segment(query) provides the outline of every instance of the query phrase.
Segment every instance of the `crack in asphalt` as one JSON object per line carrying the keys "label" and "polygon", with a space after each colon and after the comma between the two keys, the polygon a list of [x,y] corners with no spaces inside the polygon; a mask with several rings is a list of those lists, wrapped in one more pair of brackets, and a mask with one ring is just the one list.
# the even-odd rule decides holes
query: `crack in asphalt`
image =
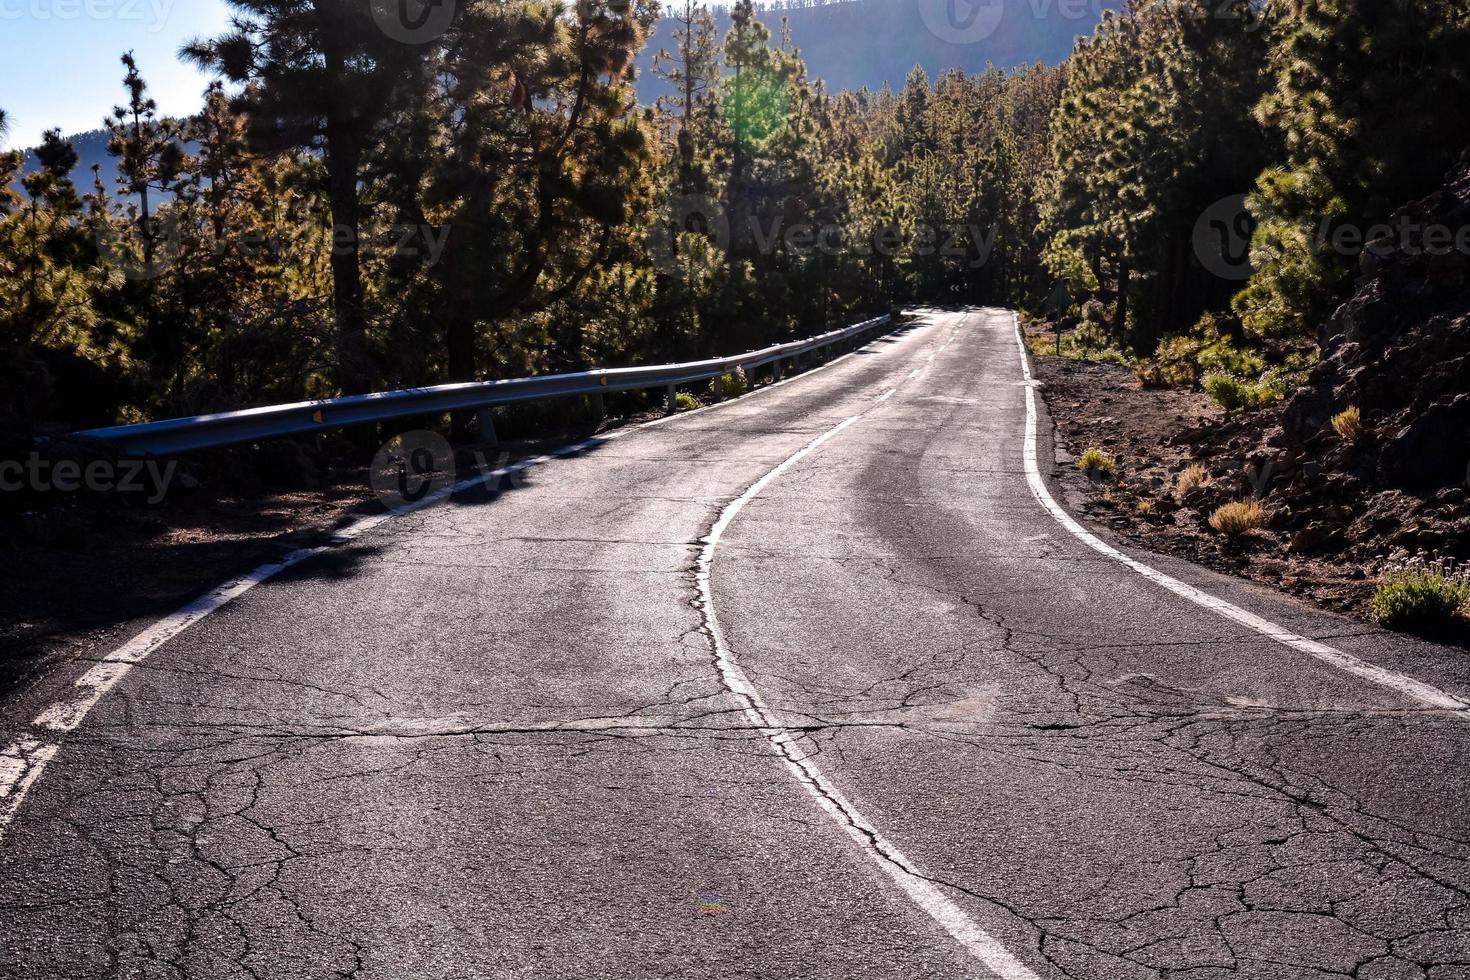
{"label": "crack in asphalt", "polygon": [[[948,637],[929,638],[854,679],[818,673],[824,648],[764,666],[743,646],[740,664],[797,750],[878,805],[882,794],[864,792],[874,756],[900,756],[933,744],[976,771],[1024,773],[1025,781],[1077,790],[1106,785],[1159,813],[1162,841],[1046,883],[1047,854],[1027,855],[1000,813],[977,807],[959,840],[906,833],[933,874],[896,866],[1030,932],[1037,960],[1057,975],[1083,978],[1457,980],[1470,976],[1470,843],[1463,819],[1435,822],[1400,803],[1327,775],[1312,760],[1375,740],[1414,738],[1454,746],[1454,718],[1433,708],[1314,709],[1232,703],[1130,668],[1137,655],[1159,647],[1200,650],[1240,640],[1224,634],[1167,643],[1065,635],[1008,614],[1010,603],[1032,590],[969,588],[959,576],[965,562],[985,557],[926,547],[918,517],[883,525],[917,549],[805,558],[846,567],[916,607],[948,606]],[[556,801],[574,814],[585,791],[637,801],[657,793],[746,810],[756,807],[755,779],[720,781],[715,797],[617,779],[590,766],[583,780],[560,786],[548,775],[571,762],[613,753],[691,754],[689,765],[708,766],[707,752],[770,759],[772,726],[753,722],[720,674],[714,624],[704,615],[696,565],[674,570],[694,622],[667,641],[697,668],[614,706],[517,694],[511,718],[502,699],[458,698],[455,715],[409,717],[372,683],[336,685],[255,664],[223,670],[171,661],[140,664],[144,675],[267,686],[342,702],[342,717],[305,724],[288,706],[254,705],[255,724],[157,721],[161,709],[231,711],[226,693],[205,703],[180,695],[118,691],[118,722],[93,721],[70,740],[96,763],[55,774],[65,806],[49,801],[26,834],[27,848],[75,847],[81,855],[50,888],[6,889],[0,912],[19,929],[20,916],[103,908],[118,895],[142,895],[138,905],[96,914],[111,936],[99,972],[117,974],[356,977],[369,971],[367,949],[354,924],[324,912],[304,883],[322,863],[369,868],[398,854],[414,860],[443,845],[389,819],[381,795],[416,792],[426,821],[457,816],[435,788],[446,774]],[[1033,874],[992,876],[943,849],[970,840],[1037,864]],[[979,689],[994,709],[974,717],[944,717]],[[925,803],[900,797],[878,823],[908,832],[906,807]],[[728,555],[794,560],[791,551],[732,544]],[[877,852],[884,839],[870,824],[847,819],[846,829]],[[475,535],[455,521],[469,548],[534,539]],[[93,802],[137,835],[85,819]],[[695,547],[699,544],[587,538],[584,543]],[[331,806],[338,786],[353,786],[354,809]],[[795,811],[769,815],[806,829],[816,822]],[[1030,687],[996,682],[1001,669],[1014,670]],[[1464,787],[1452,780],[1440,788],[1453,807]],[[1051,804],[1075,816],[1088,797]],[[891,929],[910,929],[906,912],[894,911]],[[1412,774],[1384,772],[1385,784],[1408,782]],[[1064,839],[1072,829],[1059,819],[1052,831]],[[370,842],[352,829],[370,820]]]}

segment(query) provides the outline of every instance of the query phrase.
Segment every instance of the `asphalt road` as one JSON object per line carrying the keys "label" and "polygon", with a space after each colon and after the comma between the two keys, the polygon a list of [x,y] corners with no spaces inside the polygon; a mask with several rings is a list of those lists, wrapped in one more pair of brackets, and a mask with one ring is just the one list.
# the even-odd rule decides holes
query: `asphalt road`
{"label": "asphalt road", "polygon": [[[1121,549],[1159,572],[1377,669],[1286,645],[1162,586],[1078,538],[1034,494],[1025,468],[1027,383],[1009,314],[926,312],[914,328],[789,383],[538,466],[501,494],[474,493],[393,521],[240,595],[134,665],[63,740],[34,724],[88,665],[29,690],[0,712],[12,796],[26,783],[0,845],[0,976],[20,978],[771,978],[1321,978],[1470,979],[1470,715],[1419,698],[1398,679],[1470,699],[1470,657],[1383,634],[1179,562]],[[46,738],[59,746],[42,772],[16,760]],[[1048,423],[1037,426],[1043,471],[1053,468]]]}

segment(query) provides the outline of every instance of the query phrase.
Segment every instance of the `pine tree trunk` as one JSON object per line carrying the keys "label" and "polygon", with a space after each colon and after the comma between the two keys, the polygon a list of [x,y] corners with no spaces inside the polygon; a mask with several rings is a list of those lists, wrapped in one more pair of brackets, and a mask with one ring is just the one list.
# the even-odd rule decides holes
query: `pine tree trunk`
{"label": "pine tree trunk", "polygon": [[367,350],[366,323],[361,280],[358,175],[361,151],[337,126],[329,125],[326,159],[333,230],[331,256],[339,386],[343,394],[358,394],[370,390],[372,379]]}
{"label": "pine tree trunk", "polygon": [[1129,303],[1129,289],[1131,272],[1128,259],[1120,256],[1118,263],[1117,292],[1114,317],[1113,330],[1114,336],[1121,342],[1126,335]]}
{"label": "pine tree trunk", "polygon": [[457,302],[447,317],[446,334],[447,372],[450,383],[472,382],[476,380],[477,362],[474,317],[469,303]]}

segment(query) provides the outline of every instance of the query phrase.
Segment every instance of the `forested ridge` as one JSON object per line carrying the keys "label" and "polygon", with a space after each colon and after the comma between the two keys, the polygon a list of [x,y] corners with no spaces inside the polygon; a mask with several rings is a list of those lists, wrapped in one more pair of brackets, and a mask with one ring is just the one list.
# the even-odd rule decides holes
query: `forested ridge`
{"label": "forested ridge", "polygon": [[[907,302],[1005,304],[1062,318],[1066,348],[1128,360],[1149,384],[1190,384],[1228,375],[1248,402],[1280,397],[1313,358],[1317,328],[1346,295],[1377,231],[1398,205],[1430,191],[1470,143],[1470,14],[1463,3],[1425,0],[1132,1],[1059,65],[928,76],[917,68],[899,90],[832,91],[808,75],[800,43],[776,13],[737,3],[723,32],[699,4],[462,1],[408,38],[376,21],[367,1],[232,0],[239,31],[191,44],[184,54],[220,75],[195,118],[161,119],[131,58],[119,64],[119,106],[108,127],[119,180],[79,169],[77,151],[56,132],[34,151],[38,168],[21,176],[21,153],[0,153],[0,413],[8,442],[39,432],[387,388],[726,353],[810,333]],[[660,12],[678,21],[649,64],[668,94],[647,106],[636,95],[638,60]]]}
{"label": "forested ridge", "polygon": [[[1069,55],[1078,36],[1091,33],[1104,9],[1119,9],[1122,0],[1016,0],[995,6],[1000,15],[984,21],[985,7],[955,3],[952,15],[948,0],[844,0],[828,3],[807,0],[756,4],[757,15],[776,31],[785,17],[800,47],[811,78],[822,80],[830,90],[899,88],[916,64],[933,76],[956,69],[975,75],[993,66],[1005,69],[1039,62],[1055,66]],[[657,50],[672,46],[679,24],[674,3],[666,4],[638,61],[640,72],[636,90],[646,103],[670,92],[666,82],[648,69]],[[728,31],[731,11],[728,4],[710,7],[717,31]],[[973,11],[978,22],[966,29]]]}

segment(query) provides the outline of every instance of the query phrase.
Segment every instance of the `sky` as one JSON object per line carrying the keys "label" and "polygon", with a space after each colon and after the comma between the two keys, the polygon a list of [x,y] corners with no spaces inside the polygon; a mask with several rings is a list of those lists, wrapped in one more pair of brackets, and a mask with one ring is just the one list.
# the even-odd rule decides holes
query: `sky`
{"label": "sky", "polygon": [[0,104],[11,120],[5,148],[34,146],[45,129],[57,127],[70,134],[99,128],[112,107],[123,100],[121,55],[131,48],[162,114],[183,115],[197,110],[207,78],[177,59],[178,48],[190,38],[219,34],[228,24],[228,9],[223,0],[0,0]]}

